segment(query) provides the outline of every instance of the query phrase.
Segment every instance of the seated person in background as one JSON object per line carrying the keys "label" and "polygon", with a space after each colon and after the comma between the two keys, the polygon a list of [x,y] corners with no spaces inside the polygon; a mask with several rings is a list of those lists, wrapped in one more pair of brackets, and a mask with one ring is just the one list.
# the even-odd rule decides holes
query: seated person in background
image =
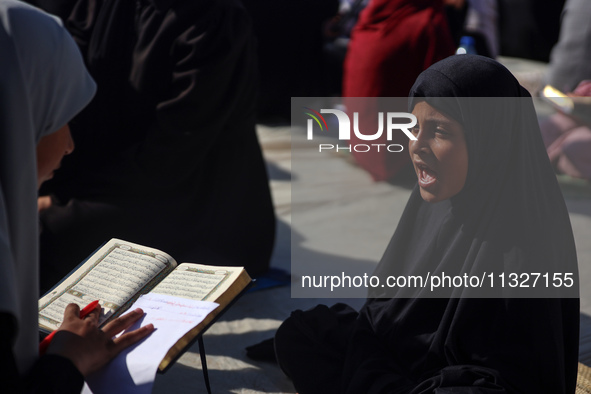
{"label": "seated person in background", "polygon": [[[576,284],[578,272],[574,241],[567,209],[542,143],[531,97],[506,68],[491,59],[479,56],[464,55],[450,57],[435,64],[421,74],[410,91],[409,108],[419,121],[412,132],[417,139],[409,141],[409,151],[418,180],[389,245],[374,274],[384,283],[392,275],[424,275],[427,268],[432,274],[463,275],[482,271],[499,273],[551,271],[570,274]],[[429,288],[374,287],[370,289],[370,297],[359,313],[341,303],[330,308],[321,305],[309,311],[296,311],[279,328],[275,337],[275,349],[278,362],[300,393],[527,393],[574,393],[576,384],[578,348],[579,310],[578,285],[572,285],[564,294],[545,287],[519,289],[519,295],[533,298],[511,298],[515,293],[496,282],[487,298],[476,298],[472,287],[449,287],[432,299]]]}
{"label": "seated person in background", "polygon": [[85,68],[75,43],[56,18],[51,17],[34,8],[12,0],[0,0],[0,110],[0,378],[3,393],[81,393],[83,377],[104,365],[123,349],[139,341],[153,330],[151,324],[112,340],[114,336],[127,328],[144,315],[139,309],[98,330],[97,325],[100,308],[95,309],[83,320],[79,319],[79,308],[73,304],[67,306],[64,321],[44,356],[39,359],[38,306],[38,252],[37,187],[56,170],[62,157],[72,152],[73,146],[67,122],[91,100],[96,88]]}
{"label": "seated person in background", "polygon": [[591,29],[588,29],[588,22],[591,17],[591,3],[585,0],[567,0],[562,11],[560,23],[560,32],[558,41],[553,47],[550,56],[550,61],[547,68],[546,83],[563,92],[573,92],[581,81],[591,79],[591,48],[589,44],[591,37]]}
{"label": "seated person in background", "polygon": [[[454,53],[456,49],[450,33],[443,6],[443,1],[409,0],[372,0],[360,14],[359,19],[352,31],[343,71],[343,97],[407,97],[410,87],[420,73],[434,63]],[[391,180],[405,169],[410,170],[410,161],[406,155],[390,154],[384,149],[379,151],[359,152],[351,152],[359,166],[366,170],[375,181]],[[387,141],[385,132],[375,143],[406,144],[406,136],[400,134]],[[361,130],[377,130],[376,120],[360,118]],[[344,103],[349,111],[363,113],[363,108],[354,108],[352,103],[345,99]],[[354,133],[351,138],[351,144],[364,143]]]}
{"label": "seated person in background", "polygon": [[263,273],[268,269],[273,245],[275,220],[265,166],[255,132],[257,84],[255,49],[250,20],[244,9],[234,0],[176,1],[172,2],[113,0],[70,0],[67,8],[60,2],[61,16],[80,48],[86,64],[98,87],[96,98],[70,123],[77,150],[64,160],[61,171],[41,191],[54,199],[52,205],[41,212],[41,245],[42,289],[47,290],[100,245],[114,237],[161,249],[184,261],[223,265],[244,266],[252,276]]}
{"label": "seated person in background", "polygon": [[[591,31],[588,27],[588,22],[591,17],[591,2],[584,0],[567,0],[564,6],[559,40],[552,50],[546,78],[546,83],[563,92],[568,92],[573,96],[591,96],[591,48],[589,44],[591,37]],[[559,172],[575,177],[591,180],[591,130],[589,122],[583,122],[575,117],[559,112],[542,122],[540,126],[549,157]],[[587,113],[591,113],[591,109],[587,109]]]}
{"label": "seated person in background", "polygon": [[[573,177],[585,179],[591,182],[591,124],[588,123],[591,118],[591,106],[588,105],[580,110],[587,111],[584,117],[579,118],[577,113],[572,115],[560,112],[554,114],[540,123],[540,127],[542,135],[550,160],[555,166],[557,172],[568,175]],[[573,97],[591,97],[591,81],[587,80],[581,82],[573,92],[568,95]]]}

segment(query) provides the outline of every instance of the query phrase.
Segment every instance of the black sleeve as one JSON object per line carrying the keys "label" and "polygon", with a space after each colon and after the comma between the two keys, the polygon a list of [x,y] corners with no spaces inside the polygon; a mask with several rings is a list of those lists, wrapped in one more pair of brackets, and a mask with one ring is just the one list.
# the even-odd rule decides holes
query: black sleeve
{"label": "black sleeve", "polygon": [[424,375],[422,380],[410,379],[393,360],[387,349],[369,329],[359,326],[350,342],[355,344],[347,356],[346,369],[343,374],[344,382],[343,393],[389,394],[421,394],[434,393],[483,394],[504,393],[508,392],[498,378],[498,372],[491,369],[473,365],[453,365]]}
{"label": "black sleeve", "polygon": [[63,357],[55,355],[46,355],[40,358],[26,376],[21,376],[18,372],[12,349],[12,345],[16,334],[16,321],[12,315],[5,313],[0,313],[0,380],[3,392],[19,394],[79,394],[83,388],[84,378],[71,361]]}

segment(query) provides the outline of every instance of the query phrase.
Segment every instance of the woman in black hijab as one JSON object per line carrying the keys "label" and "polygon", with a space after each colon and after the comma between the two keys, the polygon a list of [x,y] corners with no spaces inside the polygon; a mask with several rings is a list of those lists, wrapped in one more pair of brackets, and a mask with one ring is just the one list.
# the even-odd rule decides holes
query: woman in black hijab
{"label": "woman in black hijab", "polygon": [[[308,312],[297,311],[280,327],[274,340],[278,362],[300,393],[430,393],[434,392],[485,393],[515,392],[528,393],[573,393],[576,385],[579,322],[578,275],[575,247],[567,210],[542,142],[531,98],[505,67],[488,58],[464,55],[453,56],[435,64],[420,75],[410,92],[409,109],[419,119],[409,149],[418,180],[392,239],[375,273],[384,284],[386,277],[401,275],[479,277],[483,286],[460,285],[432,289],[428,286],[415,288],[381,287],[370,289],[370,297],[359,313],[342,304],[331,307],[319,306]],[[532,273],[541,273],[535,286]]]}

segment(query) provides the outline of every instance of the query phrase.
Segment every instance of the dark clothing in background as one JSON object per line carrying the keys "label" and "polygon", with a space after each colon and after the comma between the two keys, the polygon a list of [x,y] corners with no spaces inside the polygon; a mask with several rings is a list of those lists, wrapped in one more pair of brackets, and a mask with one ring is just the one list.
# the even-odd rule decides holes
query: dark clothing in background
{"label": "dark clothing in background", "polygon": [[75,0],[27,0],[26,2],[44,10],[48,13],[59,16],[63,20],[67,18],[72,8],[75,3]]}
{"label": "dark clothing in background", "polygon": [[498,0],[500,53],[503,56],[516,57],[548,62],[552,48],[558,40],[560,25],[560,16],[565,0],[547,0],[543,1],[529,0]]}
{"label": "dark clothing in background", "polygon": [[338,13],[338,0],[309,0],[287,1],[263,0],[243,0],[244,5],[252,17],[257,41],[257,50],[259,62],[261,91],[258,111],[260,118],[268,120],[278,117],[289,120],[291,109],[291,97],[316,97],[329,95],[329,88],[326,83],[328,71],[323,63],[323,24]]}
{"label": "dark clothing in background", "polygon": [[[294,313],[279,329],[275,338],[278,361],[300,393],[432,393],[436,392],[473,393],[573,393],[576,385],[579,327],[578,270],[574,240],[567,209],[542,141],[532,100],[507,69],[491,59],[479,56],[463,55],[450,57],[434,65],[420,75],[410,92],[409,111],[421,100],[462,124],[468,153],[468,171],[463,190],[449,199],[434,203],[424,202],[417,187],[413,191],[392,238],[374,274],[385,284],[388,276],[420,276],[426,279],[427,274],[470,275],[485,272],[521,273],[544,272],[571,273],[575,287],[558,290],[544,287],[515,289],[495,287],[494,298],[473,298],[479,290],[468,287],[451,287],[434,295],[428,287],[376,287],[370,289],[369,299],[358,314],[340,304],[330,309],[321,306],[309,311]],[[540,298],[526,298],[534,293]]]}
{"label": "dark clothing in background", "polygon": [[459,8],[452,5],[445,5],[444,8],[451,36],[452,36],[454,47],[458,48],[462,36],[466,34],[464,29],[468,8],[468,3],[467,1]]}
{"label": "dark clothing in background", "polygon": [[61,169],[43,191],[54,195],[59,203],[41,214],[42,230],[41,257],[43,288],[49,287],[105,241],[115,237],[164,250],[178,260],[221,265],[245,266],[251,275],[267,271],[273,244],[275,220],[264,162],[254,129],[258,81],[255,48],[250,19],[244,9],[235,0],[136,0],[73,0],[66,15],[61,15],[80,48],[88,68],[98,85],[98,93],[91,104],[70,124],[77,149],[64,160]]}

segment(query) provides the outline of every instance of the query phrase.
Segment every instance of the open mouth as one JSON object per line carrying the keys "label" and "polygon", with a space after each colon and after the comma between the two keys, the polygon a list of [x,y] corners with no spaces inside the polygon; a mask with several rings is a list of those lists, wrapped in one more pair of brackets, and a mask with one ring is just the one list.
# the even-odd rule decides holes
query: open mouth
{"label": "open mouth", "polygon": [[426,165],[422,163],[416,163],[415,161],[415,166],[417,171],[419,186],[424,188],[433,185],[437,180],[437,174]]}

